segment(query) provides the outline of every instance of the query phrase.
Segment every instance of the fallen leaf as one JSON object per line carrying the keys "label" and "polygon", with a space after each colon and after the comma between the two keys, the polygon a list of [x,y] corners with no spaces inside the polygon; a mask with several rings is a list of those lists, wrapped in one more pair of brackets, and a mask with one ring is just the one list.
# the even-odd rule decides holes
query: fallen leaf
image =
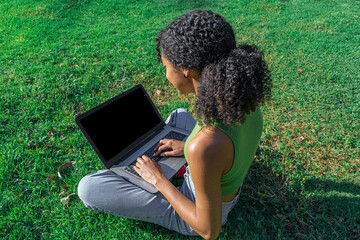
{"label": "fallen leaf", "polygon": [[73,199],[76,194],[74,193],[70,194],[69,195],[65,197],[60,200],[63,205],[67,205],[67,207],[69,207],[69,203],[71,199]]}
{"label": "fallen leaf", "polygon": [[72,166],[77,162],[75,161],[72,161],[68,162],[64,164],[59,167],[59,172],[61,172],[68,168]]}
{"label": "fallen leaf", "polygon": [[73,199],[76,194],[74,193],[70,194],[68,196],[69,199]]}
{"label": "fallen leaf", "polygon": [[50,182],[54,180],[55,175],[53,174],[51,174],[47,179],[48,182]]}
{"label": "fallen leaf", "polygon": [[61,149],[57,151],[56,152],[57,155],[61,150]]}
{"label": "fallen leaf", "polygon": [[293,113],[298,111],[297,110],[293,110],[286,113],[291,114]]}
{"label": "fallen leaf", "polygon": [[305,71],[303,69],[299,69],[297,70],[299,73],[303,73]]}
{"label": "fallen leaf", "polygon": [[59,169],[58,174],[59,178],[62,178],[61,174],[59,173],[70,167],[76,163],[76,161],[71,161],[69,162],[68,162],[60,166]]}
{"label": "fallen leaf", "polygon": [[63,198],[60,200],[63,205],[68,205],[68,204],[70,200],[68,197],[64,197],[66,198]]}
{"label": "fallen leaf", "polygon": [[161,95],[162,91],[160,90],[156,90],[156,95],[159,96]]}
{"label": "fallen leaf", "polygon": [[58,195],[64,196],[62,197],[66,196],[67,193],[64,191],[63,191]]}
{"label": "fallen leaf", "polygon": [[67,190],[70,188],[67,186],[61,186],[62,189]]}

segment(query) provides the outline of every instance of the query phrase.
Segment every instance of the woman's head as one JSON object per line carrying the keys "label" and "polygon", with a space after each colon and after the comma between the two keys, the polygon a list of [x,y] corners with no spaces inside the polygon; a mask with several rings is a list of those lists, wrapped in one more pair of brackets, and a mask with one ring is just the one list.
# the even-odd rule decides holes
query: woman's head
{"label": "woman's head", "polygon": [[[211,124],[215,122],[221,122],[227,124],[231,124],[235,122],[242,123],[245,119],[245,115],[252,111],[268,97],[270,96],[272,83],[262,55],[255,46],[244,45],[237,48],[232,28],[222,16],[207,10],[198,10],[183,15],[176,19],[164,29],[160,31],[156,38],[158,57],[158,62],[168,62],[172,69],[180,70],[173,75],[177,77],[171,80],[175,87],[191,85],[185,75],[192,70],[198,75],[197,96],[195,107],[197,117],[201,124]],[[180,77],[184,72],[184,78]]]}
{"label": "woman's head", "polygon": [[161,63],[161,54],[175,66],[186,69],[195,69],[200,71],[207,65],[226,56],[230,51],[236,47],[234,33],[231,26],[226,21],[224,18],[217,14],[207,10],[198,10],[182,15],[171,23],[164,29],[159,32],[156,39],[157,43],[158,59]]}

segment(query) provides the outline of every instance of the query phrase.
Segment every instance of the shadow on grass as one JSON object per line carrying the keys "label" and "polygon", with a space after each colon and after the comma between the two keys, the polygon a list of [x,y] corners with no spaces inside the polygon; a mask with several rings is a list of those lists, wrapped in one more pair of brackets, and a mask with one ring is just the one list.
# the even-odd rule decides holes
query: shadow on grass
{"label": "shadow on grass", "polygon": [[[242,189],[240,200],[229,215],[228,221],[223,227],[218,239],[272,239],[276,238],[295,239],[360,239],[360,189],[358,185],[350,183],[340,183],[332,181],[313,178],[305,181],[292,183],[291,189],[287,180],[276,173],[262,160],[258,160],[253,163],[245,180]],[[187,239],[189,238],[150,223],[143,223],[139,226],[155,237],[160,235],[165,239]],[[276,152],[266,153],[272,161],[281,161],[281,155]]]}
{"label": "shadow on grass", "polygon": [[324,239],[360,239],[360,185],[348,182],[337,182],[330,180],[315,178],[310,178],[305,183],[305,193],[308,197],[305,202],[306,213],[308,217],[306,222],[312,229],[312,231],[317,233],[317,235]]}
{"label": "shadow on grass", "polygon": [[[228,224],[224,226],[223,236],[230,238],[261,239],[271,239],[275,238],[298,239],[360,239],[360,189],[359,185],[347,182],[342,183],[333,181],[316,178],[309,178],[306,180],[300,180],[290,185],[286,179],[282,178],[270,168],[262,161],[253,162],[253,164],[245,181],[243,186],[242,197],[237,205],[230,215]],[[275,152],[268,153],[272,161],[280,161],[282,156]]]}
{"label": "shadow on grass", "polygon": [[[233,239],[248,238],[252,239],[261,238],[261,239],[274,237],[278,232],[278,228],[282,228],[285,230],[291,228],[296,220],[293,216],[297,216],[297,212],[301,213],[300,205],[296,203],[297,198],[293,197],[286,185],[286,181],[275,173],[260,160],[256,160],[252,165],[246,178],[243,185],[240,200],[229,215],[228,222],[224,225],[218,239]],[[141,226],[146,230],[152,232],[155,236],[161,234],[164,239],[188,239],[188,238],[165,229],[148,223],[143,223]],[[275,152],[271,154],[271,159],[281,158],[280,155]]]}
{"label": "shadow on grass", "polygon": [[[301,237],[299,233],[307,231],[307,226],[303,222],[304,213],[302,204],[303,200],[299,193],[300,191],[300,186],[293,186],[292,191],[289,187],[287,180],[276,173],[261,160],[258,160],[253,163],[245,180],[243,185],[241,198],[236,206],[230,214],[228,223],[223,227],[222,236],[227,239],[236,239],[240,238],[251,239],[269,239],[294,236]],[[267,153],[272,161],[280,161],[281,157],[277,152]]]}

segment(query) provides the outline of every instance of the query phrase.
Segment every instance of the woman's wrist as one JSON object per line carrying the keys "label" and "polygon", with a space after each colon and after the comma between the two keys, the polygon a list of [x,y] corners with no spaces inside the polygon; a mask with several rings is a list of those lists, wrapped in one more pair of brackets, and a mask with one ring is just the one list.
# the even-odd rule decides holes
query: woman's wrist
{"label": "woman's wrist", "polygon": [[159,191],[165,186],[166,186],[167,183],[170,182],[164,174],[161,175],[161,176],[157,178],[153,184]]}

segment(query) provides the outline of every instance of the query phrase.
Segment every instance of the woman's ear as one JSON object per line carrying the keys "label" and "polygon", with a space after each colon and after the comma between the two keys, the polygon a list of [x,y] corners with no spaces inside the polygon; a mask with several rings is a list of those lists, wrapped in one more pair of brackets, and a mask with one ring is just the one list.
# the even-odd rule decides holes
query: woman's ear
{"label": "woman's ear", "polygon": [[185,78],[188,78],[190,75],[192,71],[187,69],[181,68],[180,68],[183,73]]}

